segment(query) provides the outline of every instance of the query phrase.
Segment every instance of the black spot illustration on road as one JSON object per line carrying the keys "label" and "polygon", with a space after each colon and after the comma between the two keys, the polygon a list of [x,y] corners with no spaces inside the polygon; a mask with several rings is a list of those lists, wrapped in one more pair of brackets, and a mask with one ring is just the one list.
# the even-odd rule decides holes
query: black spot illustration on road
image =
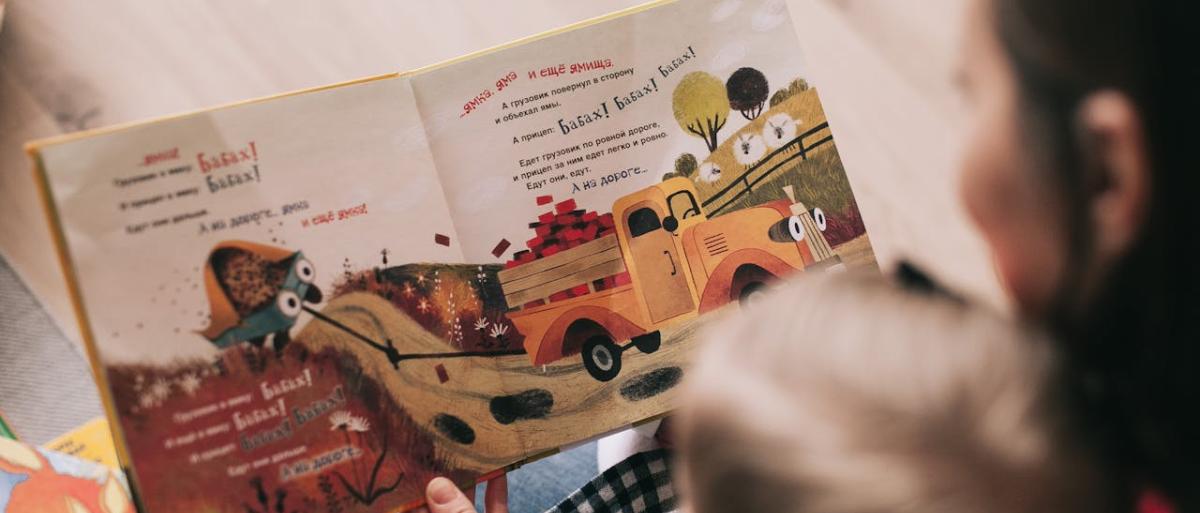
{"label": "black spot illustration on road", "polygon": [[681,367],[672,367],[662,368],[631,378],[620,387],[620,394],[629,401],[640,401],[657,395],[677,385],[681,380],[683,373]]}
{"label": "black spot illustration on road", "polygon": [[531,389],[515,395],[494,397],[490,402],[490,410],[493,417],[500,423],[506,425],[519,420],[547,418],[554,404],[554,397],[549,391],[542,389]]}
{"label": "black spot illustration on road", "polygon": [[454,441],[466,445],[470,445],[475,441],[476,435],[474,431],[467,423],[455,416],[443,413],[436,416],[433,420],[433,424],[436,429],[444,435]]}

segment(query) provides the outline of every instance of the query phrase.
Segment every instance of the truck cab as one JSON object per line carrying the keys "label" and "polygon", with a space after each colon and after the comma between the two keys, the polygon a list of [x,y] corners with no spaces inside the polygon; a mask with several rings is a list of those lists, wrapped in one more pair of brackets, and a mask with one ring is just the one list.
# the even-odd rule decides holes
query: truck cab
{"label": "truck cab", "polygon": [[518,268],[501,272],[500,281],[511,307],[533,298],[526,290],[550,291],[586,283],[615,272],[628,272],[628,285],[508,313],[525,338],[525,348],[536,366],[581,352],[584,365],[593,377],[602,381],[612,380],[619,373],[621,354],[632,347],[647,353],[657,350],[661,341],[660,329],[691,319],[729,303],[749,301],[772,280],[836,257],[823,236],[824,216],[819,209],[810,211],[799,203],[782,200],[745,208],[710,219],[705,213],[694,184],[687,178],[673,178],[619,198],[613,205],[615,234],[543,259],[529,269]]}
{"label": "truck cab", "polygon": [[705,313],[729,302],[747,299],[772,280],[835,256],[821,233],[825,226],[824,214],[819,210],[810,212],[801,204],[779,200],[710,219],[703,211],[693,182],[685,178],[673,178],[619,199],[613,206],[618,217],[617,233],[622,251],[646,319],[655,325],[681,320]]}
{"label": "truck cab", "polygon": [[635,287],[638,304],[646,324],[657,325],[694,316],[697,311],[698,292],[692,276],[681,233],[706,219],[697,202],[695,190],[687,179],[673,179],[625,196],[614,203],[613,210],[616,221],[616,231],[622,255]]}

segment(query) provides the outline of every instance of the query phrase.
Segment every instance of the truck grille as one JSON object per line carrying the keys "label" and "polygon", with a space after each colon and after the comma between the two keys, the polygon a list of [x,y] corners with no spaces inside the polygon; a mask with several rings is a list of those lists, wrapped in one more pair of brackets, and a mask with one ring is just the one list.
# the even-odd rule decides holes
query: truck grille
{"label": "truck grille", "polygon": [[717,256],[728,252],[728,247],[724,233],[718,233],[704,238],[703,241],[709,256]]}

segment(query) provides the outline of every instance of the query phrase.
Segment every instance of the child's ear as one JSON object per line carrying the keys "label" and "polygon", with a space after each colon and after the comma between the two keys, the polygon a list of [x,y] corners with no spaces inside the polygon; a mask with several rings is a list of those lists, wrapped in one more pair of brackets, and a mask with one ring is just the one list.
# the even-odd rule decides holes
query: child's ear
{"label": "child's ear", "polygon": [[1102,263],[1125,253],[1140,234],[1147,212],[1151,191],[1150,160],[1143,121],[1136,106],[1128,95],[1114,90],[1093,93],[1083,101],[1077,116],[1079,133],[1085,166],[1089,221],[1094,234],[1094,251]]}

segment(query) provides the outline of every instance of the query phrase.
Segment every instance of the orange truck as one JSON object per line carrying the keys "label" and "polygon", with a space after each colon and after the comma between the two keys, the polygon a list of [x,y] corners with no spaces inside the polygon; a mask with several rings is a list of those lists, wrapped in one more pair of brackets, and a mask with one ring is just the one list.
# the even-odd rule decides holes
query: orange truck
{"label": "orange truck", "polygon": [[[673,178],[618,199],[613,206],[615,233],[498,273],[509,311],[508,316],[524,337],[524,347],[534,365],[541,365],[580,353],[589,375],[600,381],[610,381],[620,373],[622,354],[632,347],[649,354],[660,348],[662,328],[688,320],[732,302],[749,302],[775,278],[816,266],[831,266],[841,263],[824,237],[825,216],[819,209],[809,210],[799,203],[780,200],[710,218],[702,210],[694,184],[687,178]],[[597,291],[597,287],[605,278],[628,273],[628,283]],[[551,296],[586,284],[587,294],[551,302]],[[793,198],[790,187],[784,190]]]}

